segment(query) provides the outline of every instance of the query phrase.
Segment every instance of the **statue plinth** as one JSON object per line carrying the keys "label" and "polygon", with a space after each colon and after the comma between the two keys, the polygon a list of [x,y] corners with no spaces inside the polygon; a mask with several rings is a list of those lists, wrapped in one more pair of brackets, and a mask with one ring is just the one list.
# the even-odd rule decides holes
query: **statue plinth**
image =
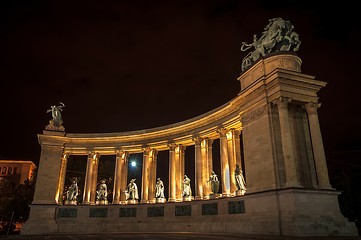
{"label": "statue plinth", "polygon": [[235,192],[235,196],[243,196],[245,194],[245,190],[238,190]]}
{"label": "statue plinth", "polygon": [[132,199],[130,199],[126,201],[126,204],[138,204],[138,200]]}
{"label": "statue plinth", "polygon": [[77,201],[75,200],[65,200],[64,205],[77,205]]}
{"label": "statue plinth", "polygon": [[195,199],[194,198],[193,196],[184,196],[183,198],[183,202],[191,201]]}
{"label": "statue plinth", "polygon": [[217,194],[213,194],[213,193],[209,195],[209,199],[216,199],[222,196],[220,195],[222,194],[215,193]]}
{"label": "statue plinth", "polygon": [[166,201],[166,199],[164,198],[156,198],[155,202],[158,203],[165,203]]}
{"label": "statue plinth", "polygon": [[62,122],[58,122],[53,120],[50,120],[49,123],[50,124],[45,127],[45,130],[52,131],[64,132],[65,130],[64,125],[63,127]]}
{"label": "statue plinth", "polygon": [[96,205],[107,205],[108,204],[108,200],[97,200],[96,203]]}
{"label": "statue plinth", "polygon": [[245,90],[248,87],[252,86],[252,84],[258,80],[263,78],[267,76],[277,69],[281,69],[290,70],[296,72],[301,72],[302,60],[298,56],[291,52],[275,52],[277,53],[267,55],[266,57],[262,58],[249,68],[243,72],[237,80],[239,80],[241,85],[241,90]]}

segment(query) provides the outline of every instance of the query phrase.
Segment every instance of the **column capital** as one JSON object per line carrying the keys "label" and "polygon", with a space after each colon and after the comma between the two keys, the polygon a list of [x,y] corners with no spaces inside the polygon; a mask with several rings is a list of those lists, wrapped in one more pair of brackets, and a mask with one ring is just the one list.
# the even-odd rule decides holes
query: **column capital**
{"label": "column capital", "polygon": [[213,139],[206,137],[208,138],[204,138],[203,141],[207,143],[208,145],[212,145],[213,143]]}
{"label": "column capital", "polygon": [[186,148],[187,147],[181,144],[180,144],[178,145],[177,146],[179,152],[184,152]]}
{"label": "column capital", "polygon": [[70,154],[68,153],[63,153],[62,158],[63,160],[67,160]]}
{"label": "column capital", "polygon": [[192,139],[195,144],[196,145],[200,145],[203,140],[204,139],[199,136],[194,136]]}
{"label": "column capital", "polygon": [[286,109],[288,107],[288,103],[290,103],[292,99],[289,99],[291,98],[281,96],[281,97],[278,98],[273,101],[273,103],[277,105],[279,109]]}
{"label": "column capital", "polygon": [[156,156],[158,154],[158,150],[154,148],[152,148],[151,147],[150,152],[153,156]]}
{"label": "column capital", "polygon": [[129,152],[121,150],[116,150],[115,153],[116,153],[116,157],[118,158],[125,159],[129,156]]}
{"label": "column capital", "polygon": [[234,139],[239,138],[239,136],[241,131],[234,128],[233,128],[229,130],[226,135],[228,140],[230,140]]}
{"label": "column capital", "polygon": [[304,107],[307,112],[309,115],[313,114],[317,114],[317,109],[321,107],[321,103],[318,103],[310,102],[306,104],[305,103]]}
{"label": "column capital", "polygon": [[229,130],[227,128],[221,127],[216,130],[217,132],[218,134],[219,132],[220,137],[226,137],[226,135]]}
{"label": "column capital", "polygon": [[175,149],[177,146],[178,145],[172,142],[170,143],[168,143],[169,150],[171,151],[175,151]]}
{"label": "column capital", "polygon": [[152,149],[149,147],[144,147],[142,148],[143,152],[143,155],[149,155],[149,154]]}
{"label": "column capital", "polygon": [[100,156],[100,154],[94,151],[90,151],[89,153],[88,151],[88,158],[92,158],[94,160],[99,160]]}

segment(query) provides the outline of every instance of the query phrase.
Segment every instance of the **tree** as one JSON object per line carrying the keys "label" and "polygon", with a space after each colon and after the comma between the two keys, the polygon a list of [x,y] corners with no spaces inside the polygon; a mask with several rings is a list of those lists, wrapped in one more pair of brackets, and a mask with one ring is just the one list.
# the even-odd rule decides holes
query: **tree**
{"label": "tree", "polygon": [[22,184],[16,185],[9,180],[5,178],[0,181],[0,221],[6,222],[6,223],[10,222],[11,216],[13,215],[12,222],[24,222],[28,219],[30,210],[29,206],[32,202],[35,188],[36,178],[36,174],[37,172],[35,168],[32,173],[31,177]]}

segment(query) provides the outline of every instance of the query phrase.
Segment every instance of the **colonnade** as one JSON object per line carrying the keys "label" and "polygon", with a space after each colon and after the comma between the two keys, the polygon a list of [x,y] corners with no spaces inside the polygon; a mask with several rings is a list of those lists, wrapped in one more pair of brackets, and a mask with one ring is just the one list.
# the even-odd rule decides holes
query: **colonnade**
{"label": "colonnade", "polygon": [[[261,59],[244,72],[238,79],[242,88],[236,97],[218,108],[194,118],[168,125],[149,129],[115,133],[66,133],[63,126],[54,125],[52,121],[38,137],[41,150],[36,186],[29,219],[23,227],[22,232],[26,234],[41,234],[82,231],[84,227],[100,232],[115,228],[133,231],[185,231],[184,226],[191,226],[187,231],[195,231],[201,227],[218,231],[248,233],[249,229],[258,234],[271,229],[273,233],[284,235],[308,235],[314,233],[319,236],[336,232],[356,234],[355,228],[341,215],[337,206],[337,192],[330,186],[326,161],[317,112],[319,105],[317,92],[327,85],[313,76],[301,73],[302,60],[293,54],[281,53]],[[190,146],[195,146],[195,175],[192,181],[195,191],[193,195],[196,200],[204,200],[214,197],[207,182],[213,169],[212,143],[214,139],[219,139],[220,147],[220,169],[221,199],[216,200],[217,206],[221,207],[219,215],[203,216],[203,207],[207,208],[211,205],[194,201],[188,204],[191,208],[192,214],[187,217],[177,218],[176,212],[178,204],[164,205],[164,218],[160,226],[158,219],[147,216],[147,210],[157,209],[140,205],[131,210],[140,210],[135,218],[120,218],[115,211],[104,212],[105,218],[92,218],[108,208],[101,209],[83,206],[79,208],[69,207],[61,207],[68,159],[69,155],[88,155],[83,196],[83,204],[97,204],[96,197],[99,157],[107,155],[116,155],[114,174],[113,204],[134,204],[126,199],[128,172],[128,159],[131,154],[143,153],[143,164],[141,184],[140,203],[161,203],[154,196],[157,172],[157,155],[159,151],[169,151],[169,191],[168,202],[189,201],[181,196],[183,179],[185,174],[185,150]],[[239,198],[225,199],[239,194],[234,176],[236,165],[244,168],[247,190],[246,196]],[[244,203],[244,214],[226,213],[227,203]],[[242,229],[232,218],[251,224]],[[240,142],[240,131],[242,131],[242,148]],[[128,211],[129,207],[119,207]]]}
{"label": "colonnade", "polygon": [[[220,178],[222,189],[221,197],[235,196],[237,189],[236,181],[234,175],[237,164],[242,168],[241,157],[240,130],[223,128],[218,128],[217,131],[219,137],[220,147],[220,165],[221,167]],[[290,122],[289,113],[289,108],[290,98],[280,97],[271,102],[277,107],[282,145],[283,159],[285,175],[284,187],[303,187],[300,180],[300,170],[298,166]],[[212,149],[213,139],[206,137],[194,136],[193,141],[195,148],[195,187],[194,200],[208,199],[210,195],[211,191],[210,187],[207,181],[213,169],[213,162]],[[327,167],[317,113],[318,103],[309,102],[303,106],[307,114],[315,167],[316,175],[312,177],[318,182],[315,184],[318,188],[331,189],[329,181]],[[169,157],[169,191],[168,202],[182,202],[182,186],[185,173],[185,154],[186,146],[173,142],[168,143]],[[140,203],[155,203],[155,186],[157,174],[157,159],[158,149],[146,147],[143,150],[142,181],[141,196]],[[113,204],[125,204],[127,199],[125,192],[127,188],[128,164],[128,160],[130,153],[127,151],[118,150],[115,152],[116,158],[114,177]],[[84,189],[83,196],[83,204],[95,204],[96,200],[96,192],[98,171],[99,153],[93,151],[88,154]],[[57,195],[57,203],[61,202],[62,193],[64,189],[64,185],[68,154],[67,153],[62,155],[62,165],[60,173]]]}
{"label": "colonnade", "polygon": [[[216,131],[219,133],[220,143],[221,179],[223,192],[221,196],[230,196],[235,194],[236,186],[234,175],[234,171],[237,163],[241,166],[240,130],[221,128]],[[213,163],[212,148],[213,140],[209,138],[203,138],[196,135],[193,139],[195,146],[195,200],[208,199],[211,192],[209,184],[207,181],[213,169]],[[186,146],[172,142],[168,144],[169,154],[169,191],[168,202],[181,202],[183,181],[185,174],[185,152]],[[142,178],[141,196],[140,203],[155,203],[155,187],[157,172],[157,149],[146,147],[143,151]],[[114,173],[113,204],[125,204],[127,201],[125,192],[127,188],[128,164],[128,160],[130,153],[126,151],[119,150],[115,152],[116,156],[116,161]],[[98,167],[100,154],[94,151],[88,153],[83,198],[83,204],[95,204],[96,200],[96,192],[98,172]],[[62,165],[60,173],[58,191],[62,193],[64,189],[65,176],[67,164],[68,154],[64,154],[62,158]],[[61,194],[58,194],[57,202],[61,203]]]}

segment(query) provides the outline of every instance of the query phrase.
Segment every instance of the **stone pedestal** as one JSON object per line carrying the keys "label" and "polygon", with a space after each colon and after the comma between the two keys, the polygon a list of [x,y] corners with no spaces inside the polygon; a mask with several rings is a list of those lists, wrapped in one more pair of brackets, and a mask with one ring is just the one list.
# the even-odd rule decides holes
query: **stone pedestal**
{"label": "stone pedestal", "polygon": [[235,192],[235,196],[243,196],[245,194],[245,190],[238,190]]}
{"label": "stone pedestal", "polygon": [[192,196],[184,197],[186,196],[182,197],[183,202],[186,202],[194,200],[194,197]]}
{"label": "stone pedestal", "polygon": [[137,204],[140,202],[137,200],[128,200],[127,199],[126,204]]}
{"label": "stone pedestal", "polygon": [[155,203],[165,203],[166,201],[166,199],[164,198],[156,198],[155,201]]}
{"label": "stone pedestal", "polygon": [[215,194],[211,194],[209,195],[209,199],[215,199],[221,197],[221,194],[217,194],[219,193]]}
{"label": "stone pedestal", "polygon": [[107,205],[108,204],[108,200],[97,200],[96,203],[96,205]]}
{"label": "stone pedestal", "polygon": [[50,234],[54,234],[58,232],[58,225],[54,216],[56,212],[57,205],[30,205],[30,213],[29,218],[22,227],[21,232],[22,235],[29,235]]}
{"label": "stone pedestal", "polygon": [[64,205],[77,205],[77,201],[73,200],[69,201],[71,200],[65,200],[64,203]]}

